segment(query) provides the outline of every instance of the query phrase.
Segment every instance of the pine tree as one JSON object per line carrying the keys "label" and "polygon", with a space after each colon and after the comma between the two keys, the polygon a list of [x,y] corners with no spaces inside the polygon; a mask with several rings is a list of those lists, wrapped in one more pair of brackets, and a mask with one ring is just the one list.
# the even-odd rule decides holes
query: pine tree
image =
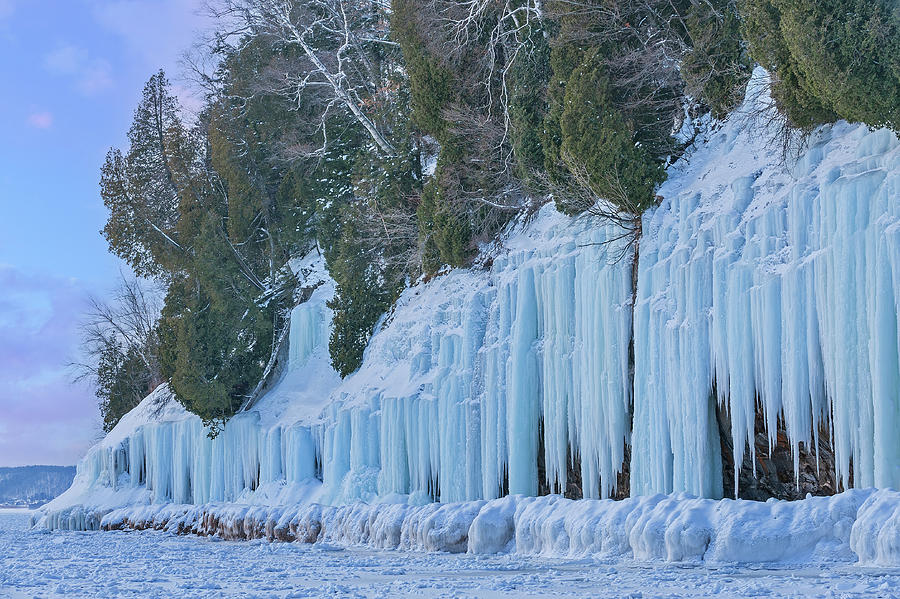
{"label": "pine tree", "polygon": [[110,215],[103,232],[111,251],[125,260],[138,275],[161,276],[175,268],[184,256],[185,248],[178,240],[177,225],[179,214],[178,206],[183,196],[193,192],[193,164],[196,159],[197,148],[180,119],[178,101],[172,93],[164,73],[160,71],[147,81],[128,136],[130,149],[123,155],[119,149],[110,149],[101,172],[101,195]]}

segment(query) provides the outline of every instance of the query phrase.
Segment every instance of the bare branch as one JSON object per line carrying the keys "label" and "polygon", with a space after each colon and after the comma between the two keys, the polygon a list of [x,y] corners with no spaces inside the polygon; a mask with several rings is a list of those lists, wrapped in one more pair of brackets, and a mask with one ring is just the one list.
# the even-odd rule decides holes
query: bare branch
{"label": "bare branch", "polygon": [[370,0],[303,0],[221,0],[215,7],[212,13],[222,26],[218,39],[233,39],[248,35],[268,37],[275,46],[300,48],[302,59],[280,60],[261,82],[266,84],[267,91],[289,99],[299,108],[306,106],[312,96],[321,107],[319,129],[326,138],[326,122],[330,111],[339,105],[361,125],[379,149],[388,156],[396,155],[396,149],[367,108],[377,93],[381,75],[371,57],[370,44],[396,45],[388,39],[387,26],[382,26],[384,6]]}

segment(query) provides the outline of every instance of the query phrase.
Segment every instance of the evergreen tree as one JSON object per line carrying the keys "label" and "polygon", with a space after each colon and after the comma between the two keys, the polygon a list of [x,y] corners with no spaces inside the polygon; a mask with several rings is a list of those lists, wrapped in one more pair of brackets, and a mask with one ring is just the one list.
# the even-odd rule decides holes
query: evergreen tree
{"label": "evergreen tree", "polygon": [[138,275],[161,276],[177,267],[186,250],[179,241],[176,227],[179,216],[178,206],[183,196],[192,193],[193,168],[197,153],[196,145],[181,121],[178,103],[162,70],[151,78],[144,87],[142,99],[135,112],[132,126],[128,132],[129,150],[124,156],[118,149],[110,149],[101,171],[101,195],[110,215],[103,231],[112,252],[126,261]]}
{"label": "evergreen tree", "polygon": [[136,406],[152,389],[152,375],[146,368],[136,348],[126,347],[120,342],[116,340],[101,349],[98,358],[96,369],[96,394],[100,402],[99,406],[102,419],[104,432],[109,432],[117,424],[121,417]]}
{"label": "evergreen tree", "polygon": [[743,32],[754,59],[774,74],[773,95],[792,125],[807,128],[841,118],[900,130],[900,8],[887,0],[743,0],[740,6],[743,22]]}
{"label": "evergreen tree", "polygon": [[680,68],[688,91],[708,106],[715,118],[723,119],[743,100],[744,90],[751,73],[752,66],[740,33],[740,21],[734,0],[706,0],[692,3],[685,20],[691,46]]}

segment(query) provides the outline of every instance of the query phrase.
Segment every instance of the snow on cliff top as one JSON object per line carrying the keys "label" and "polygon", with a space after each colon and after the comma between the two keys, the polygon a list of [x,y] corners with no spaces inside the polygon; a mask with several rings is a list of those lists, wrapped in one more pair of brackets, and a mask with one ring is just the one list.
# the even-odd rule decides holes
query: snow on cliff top
{"label": "snow on cliff top", "polygon": [[115,447],[140,427],[151,422],[177,421],[190,416],[183,406],[176,400],[167,383],[163,383],[155,389],[134,408],[123,416],[113,429],[97,444],[101,447]]}

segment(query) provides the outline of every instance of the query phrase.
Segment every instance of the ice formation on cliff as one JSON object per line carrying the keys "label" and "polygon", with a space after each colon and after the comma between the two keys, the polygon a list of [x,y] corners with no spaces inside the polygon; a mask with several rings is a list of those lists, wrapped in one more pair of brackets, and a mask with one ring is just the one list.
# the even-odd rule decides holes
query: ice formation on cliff
{"label": "ice formation on cliff", "polygon": [[[632,306],[632,253],[614,240],[622,234],[613,224],[566,218],[548,205],[530,222],[515,225],[486,268],[453,271],[407,289],[371,339],[360,370],[342,381],[330,366],[327,349],[332,288],[318,257],[303,262],[316,279],[312,295],[292,312],[288,367],[256,406],[232,419],[216,439],[210,440],[199,420],[165,398],[165,387],[144,402],[84,458],[73,488],[46,510],[73,504],[252,502],[278,506],[306,499],[337,505],[355,500],[457,501],[537,494],[539,460],[550,488],[564,489],[571,461],[577,456],[585,497],[606,497],[614,491],[630,443],[631,495],[678,492],[718,498],[723,492],[716,401],[727,410],[738,464],[753,436],[757,401],[761,403],[770,440],[781,418],[793,447],[811,441],[821,430],[833,431],[838,473],[844,487],[900,487],[900,368],[898,324],[900,293],[900,143],[891,132],[841,123],[818,130],[798,158],[783,159],[768,146],[767,132],[735,115],[669,171],[661,205],[645,215],[639,249],[637,294]],[[628,354],[633,332],[634,379]]]}
{"label": "ice formation on cliff", "polygon": [[644,216],[634,317],[635,389],[631,484],[632,494],[680,491],[714,497],[722,494],[718,433],[713,401],[727,406],[734,443],[734,463],[740,464],[747,444],[753,450],[756,403],[761,402],[770,443],[774,443],[778,418],[783,420],[797,463],[797,444],[811,445],[822,427],[833,432],[837,474],[844,487],[900,487],[900,371],[898,325],[900,301],[900,144],[893,132],[840,123],[817,130],[804,151],[784,166],[766,143],[768,131],[741,121],[740,113],[684,162],[670,171],[670,179],[660,190],[664,203]]}
{"label": "ice formation on cliff", "polygon": [[579,455],[586,496],[605,496],[614,488],[628,438],[630,393],[628,358],[630,323],[631,261],[619,243],[603,243],[620,235],[615,226],[588,221],[575,222],[546,207],[533,224],[518,232],[494,258],[489,272],[457,270],[404,294],[386,327],[372,338],[361,369],[337,388],[338,397],[347,397],[329,406],[324,438],[325,486],[348,477],[356,491],[366,488],[368,495],[411,494],[419,500],[438,495],[442,502],[499,497],[507,476],[509,493],[536,494],[538,481],[539,424],[543,432],[543,455],[548,483],[565,488],[570,447]]}

